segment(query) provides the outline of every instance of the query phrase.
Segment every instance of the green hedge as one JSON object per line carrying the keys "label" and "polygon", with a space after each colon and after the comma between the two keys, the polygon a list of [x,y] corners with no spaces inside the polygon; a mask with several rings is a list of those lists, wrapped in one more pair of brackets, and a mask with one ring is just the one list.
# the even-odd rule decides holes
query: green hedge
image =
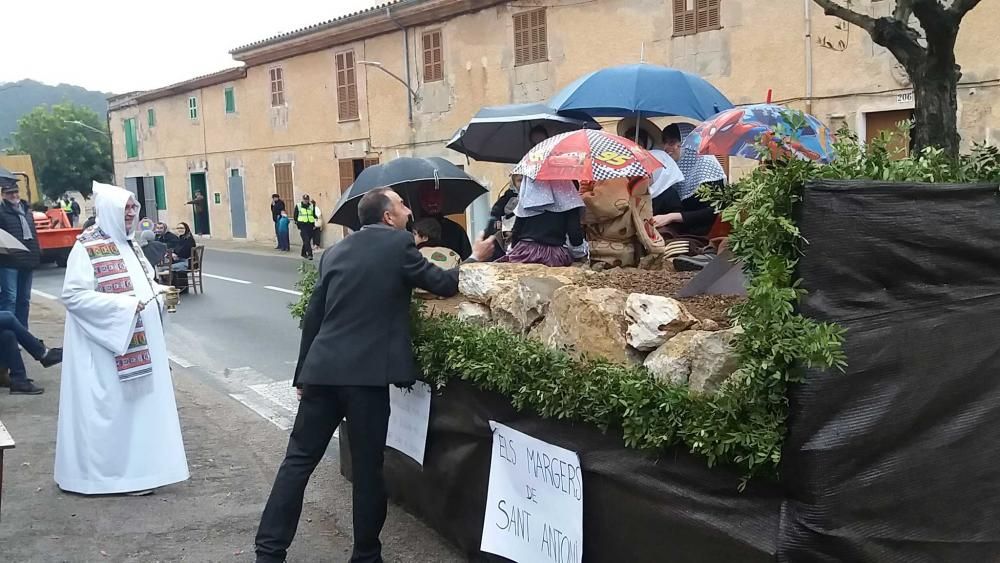
{"label": "green hedge", "polygon": [[[794,274],[796,262],[806,245],[792,219],[792,208],[800,199],[804,183],[811,178],[847,178],[895,181],[958,182],[1000,180],[1000,154],[995,147],[979,146],[959,161],[952,161],[933,148],[905,160],[892,160],[886,136],[864,149],[847,130],[839,132],[837,163],[825,166],[796,160],[782,161],[778,167],[760,168],[721,193],[704,192],[703,196],[717,205],[734,228],[730,240],[733,253],[743,261],[748,279],[748,298],[730,313],[744,331],[734,340],[741,366],[716,394],[696,394],[685,387],[658,382],[643,368],[590,360],[575,360],[563,352],[500,328],[480,328],[447,316],[430,316],[415,305],[413,312],[415,350],[424,378],[439,388],[458,378],[509,397],[517,408],[533,410],[543,417],[588,423],[623,435],[627,446],[656,453],[675,445],[705,457],[708,464],[725,463],[741,467],[747,477],[776,475],[787,416],[786,385],[801,378],[803,366],[829,367],[844,366],[841,328],[801,317],[794,308],[803,293]],[[315,280],[315,270],[306,265],[299,287],[304,295],[292,313],[301,316]]]}

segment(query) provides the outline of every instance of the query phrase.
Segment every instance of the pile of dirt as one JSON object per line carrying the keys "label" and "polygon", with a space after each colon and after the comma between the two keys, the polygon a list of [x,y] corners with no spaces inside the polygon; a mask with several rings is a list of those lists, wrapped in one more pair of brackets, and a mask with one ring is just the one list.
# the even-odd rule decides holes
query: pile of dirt
{"label": "pile of dirt", "polygon": [[[654,271],[631,268],[617,268],[610,270],[592,273],[586,277],[585,285],[595,288],[615,288],[628,293],[641,293],[676,298],[676,293],[695,276],[695,272]],[[701,295],[695,297],[679,299],[691,313],[700,319],[712,319],[724,327],[731,326],[731,321],[727,313],[728,309],[745,298],[733,296]]]}

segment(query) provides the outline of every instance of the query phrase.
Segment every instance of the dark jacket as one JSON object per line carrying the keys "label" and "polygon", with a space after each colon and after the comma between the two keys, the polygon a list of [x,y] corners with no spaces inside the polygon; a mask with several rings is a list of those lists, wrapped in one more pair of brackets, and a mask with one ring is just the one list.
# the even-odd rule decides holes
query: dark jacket
{"label": "dark jacket", "polygon": [[429,262],[419,253],[409,232],[375,224],[354,233],[324,253],[320,263],[318,280],[304,316],[299,356],[293,383],[298,385],[375,386],[412,383],[416,376],[410,329],[410,304],[412,288],[418,287],[446,298],[458,293],[458,269],[445,271]]}
{"label": "dark jacket", "polygon": [[683,220],[681,224],[675,225],[680,233],[698,236],[707,236],[715,221],[715,210],[708,204],[701,201],[695,193],[682,201],[675,187],[670,187],[657,197],[652,200],[654,216],[675,212],[681,213]]}
{"label": "dark jacket", "polygon": [[278,200],[272,201],[271,206],[272,218],[274,222],[277,222],[280,216],[282,211],[286,211],[285,202],[279,198]]}
{"label": "dark jacket", "polygon": [[491,209],[491,216],[497,219],[501,219],[507,216],[506,207],[510,200],[518,196],[518,193],[512,189],[508,188],[495,203]]}
{"label": "dark jacket", "polygon": [[34,224],[32,211],[26,202],[22,200],[20,205],[24,212],[26,221],[30,231],[31,238],[26,240],[22,222],[15,208],[5,200],[0,205],[0,229],[6,231],[23,244],[28,249],[28,253],[20,252],[8,255],[0,255],[0,268],[33,269],[39,265],[41,252],[39,247],[37,231]]}
{"label": "dark jacket", "polygon": [[196,241],[192,236],[184,237],[177,236],[177,241],[171,249],[178,257],[178,258],[186,260],[191,258],[192,251],[196,245]]}
{"label": "dark jacket", "polygon": [[456,252],[462,260],[468,259],[472,252],[471,243],[465,230],[461,225],[445,217],[436,217],[440,223],[442,232],[441,239],[441,243],[446,247]]}
{"label": "dark jacket", "polygon": [[511,233],[511,240],[515,243],[521,240],[529,240],[550,246],[565,246],[568,237],[570,243],[574,246],[582,245],[584,236],[581,221],[581,208],[577,208],[560,213],[552,212],[544,212],[529,218],[517,217]]}

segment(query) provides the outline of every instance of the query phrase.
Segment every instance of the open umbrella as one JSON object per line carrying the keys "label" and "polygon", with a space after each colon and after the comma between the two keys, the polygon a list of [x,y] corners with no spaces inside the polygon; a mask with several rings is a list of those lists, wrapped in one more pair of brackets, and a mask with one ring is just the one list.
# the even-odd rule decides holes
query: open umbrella
{"label": "open umbrella", "polygon": [[593,117],[624,117],[681,116],[704,121],[719,112],[733,107],[732,103],[711,84],[699,76],[676,69],[645,63],[605,68],[583,76],[563,89],[549,100],[548,105],[561,113],[567,111],[581,111]]}
{"label": "open umbrella", "polygon": [[539,180],[562,180],[597,181],[620,177],[647,177],[663,166],[653,155],[633,142],[602,130],[588,129],[566,133],[547,139],[531,150],[515,167],[512,173],[524,175]]}
{"label": "open umbrella", "polygon": [[22,252],[28,252],[28,249],[15,237],[4,230],[0,229],[0,255],[9,255]]}
{"label": "open umbrella", "polygon": [[538,103],[485,107],[480,109],[468,124],[455,134],[447,147],[479,161],[514,164],[518,162],[534,145],[530,139],[530,132],[536,127],[544,128],[548,136],[586,128],[599,129],[600,125],[586,114],[575,112],[568,112],[564,115],[557,114],[555,110],[545,104]]}
{"label": "open umbrella", "polygon": [[739,156],[754,159],[762,158],[757,146],[762,143],[769,149],[773,158],[781,154],[791,154],[798,158],[828,163],[834,159],[833,137],[828,128],[814,116],[795,110],[771,104],[757,104],[732,109],[722,112],[695,128],[684,140],[684,146],[703,154]]}
{"label": "open umbrella", "polygon": [[455,165],[442,158],[434,157],[427,158],[401,157],[383,164],[366,168],[340,198],[329,222],[342,225],[355,230],[361,228],[357,210],[358,204],[363,194],[380,187],[391,187],[411,206],[420,199],[420,190],[425,186],[430,186],[441,191],[442,214],[463,213],[474,200],[488,192],[485,187]]}

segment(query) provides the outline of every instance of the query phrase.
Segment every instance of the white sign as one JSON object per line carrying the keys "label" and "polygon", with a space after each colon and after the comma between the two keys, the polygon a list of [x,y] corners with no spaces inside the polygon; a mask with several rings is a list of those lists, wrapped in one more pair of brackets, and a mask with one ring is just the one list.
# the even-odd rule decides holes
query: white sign
{"label": "white sign", "polygon": [[547,443],[491,420],[493,442],[487,503],[481,547],[482,551],[502,556],[520,563],[581,563],[583,548],[583,481],[578,454]]}
{"label": "white sign", "polygon": [[896,99],[896,103],[900,104],[914,103],[914,93],[912,92],[903,93],[897,94]]}
{"label": "white sign", "polygon": [[391,412],[388,427],[386,445],[403,453],[423,465],[429,420],[431,399],[431,386],[418,380],[411,390],[400,389],[394,386],[390,386],[390,404]]}

